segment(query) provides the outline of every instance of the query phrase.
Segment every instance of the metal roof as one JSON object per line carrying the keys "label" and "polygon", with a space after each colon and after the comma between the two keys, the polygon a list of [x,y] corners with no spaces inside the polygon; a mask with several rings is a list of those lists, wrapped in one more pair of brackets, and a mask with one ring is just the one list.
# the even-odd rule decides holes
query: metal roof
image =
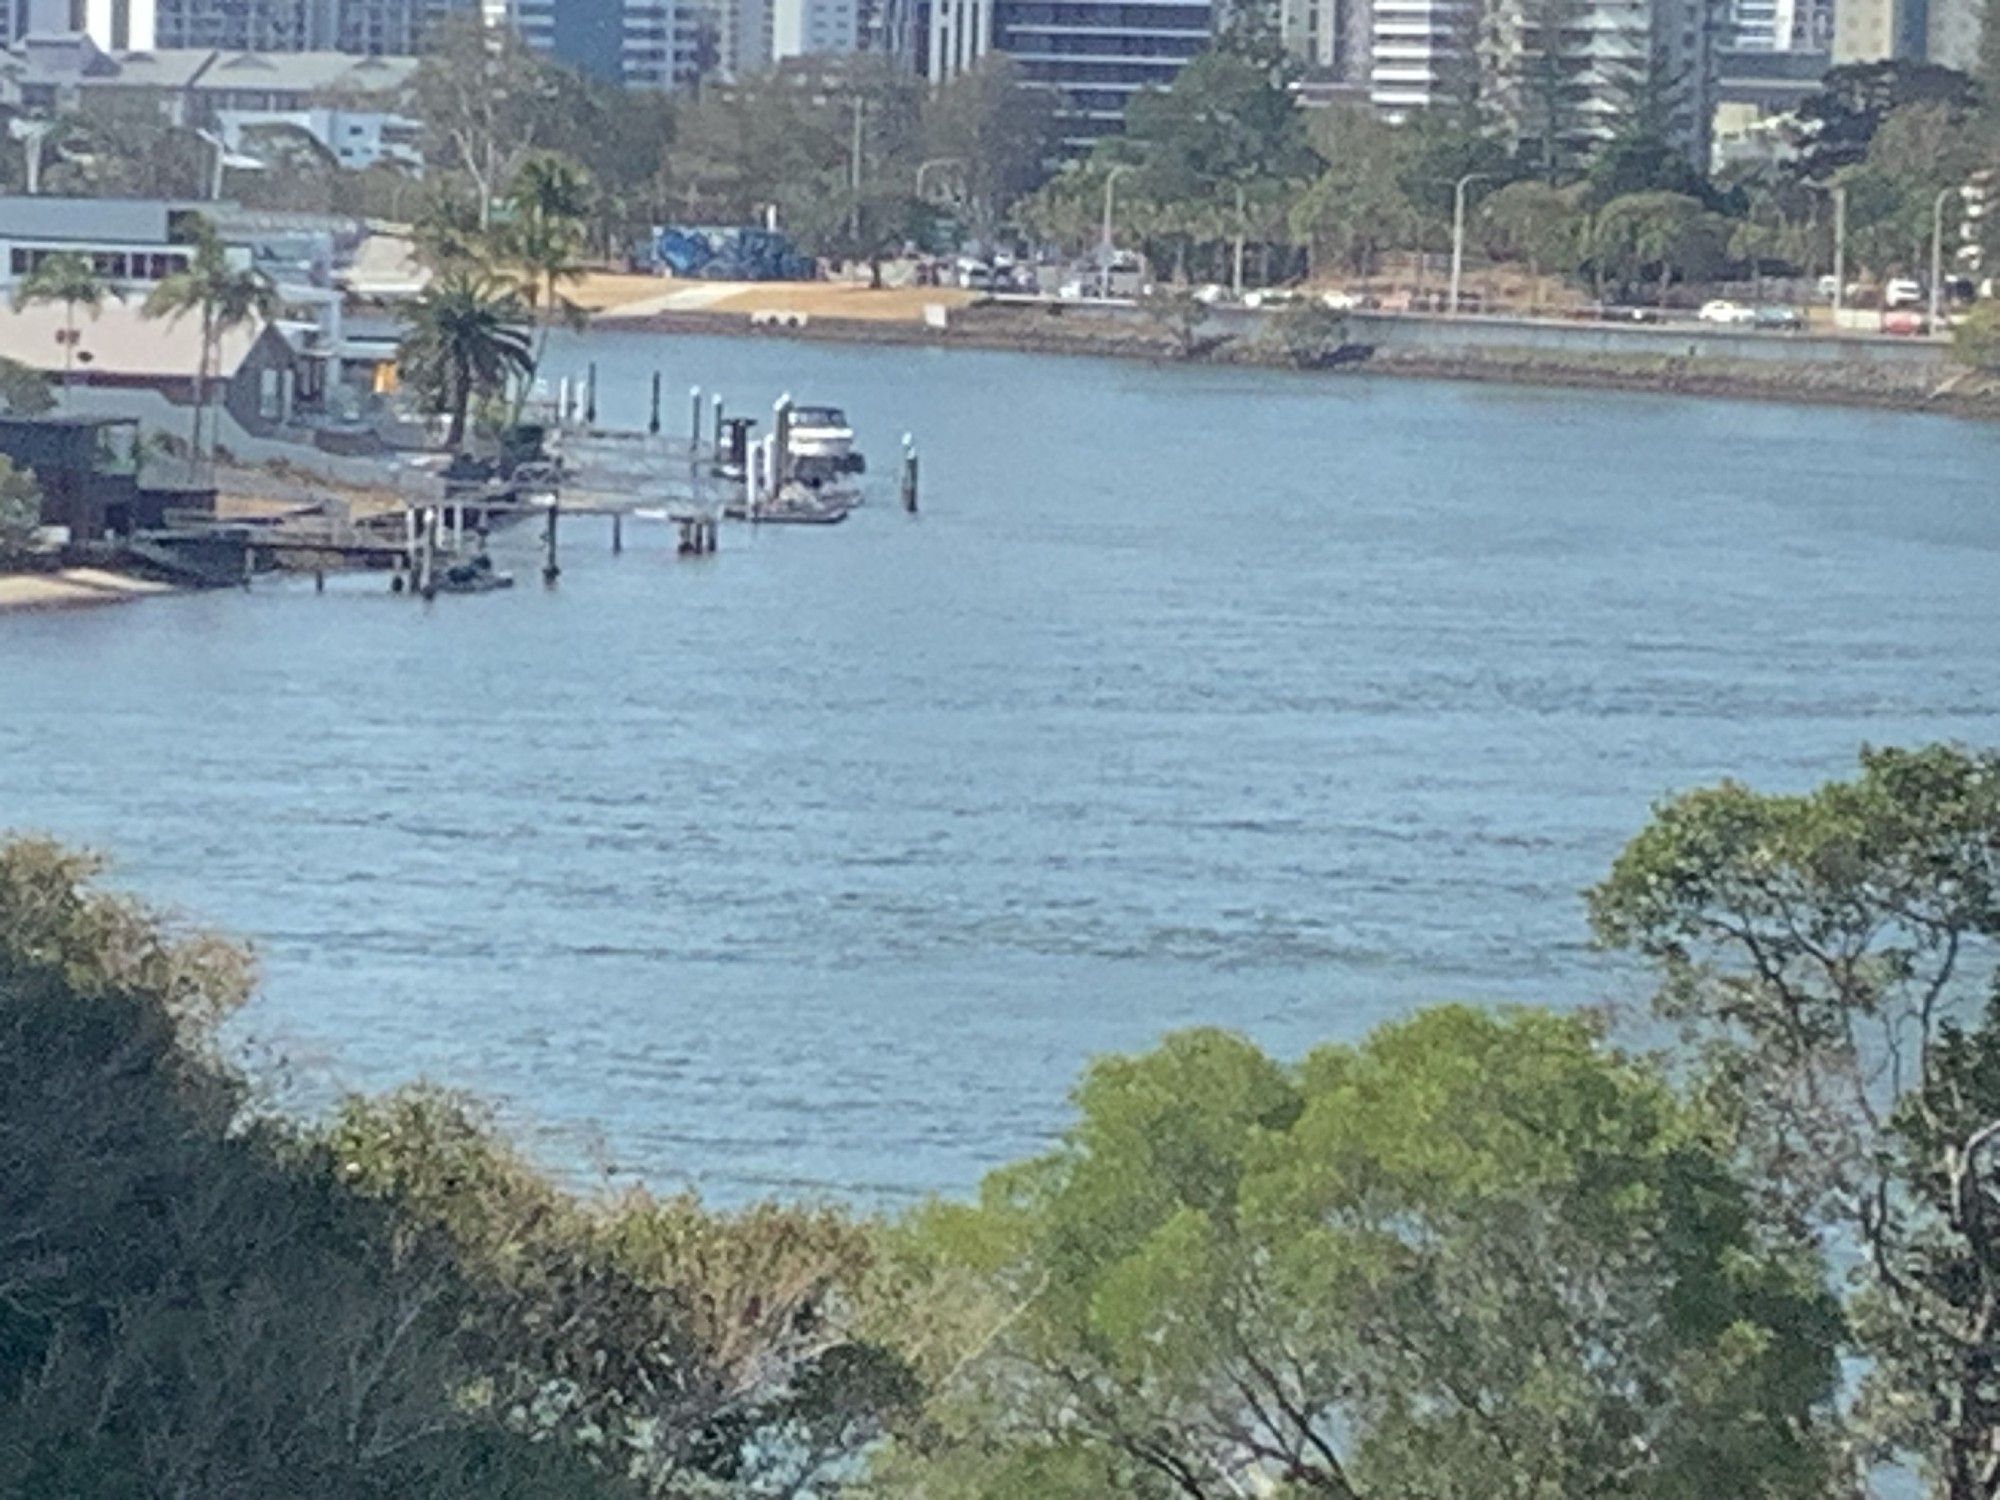
{"label": "metal roof", "polygon": [[0,196],[0,239],[143,244],[168,244],[168,216],[182,205],[159,200],[34,196]]}

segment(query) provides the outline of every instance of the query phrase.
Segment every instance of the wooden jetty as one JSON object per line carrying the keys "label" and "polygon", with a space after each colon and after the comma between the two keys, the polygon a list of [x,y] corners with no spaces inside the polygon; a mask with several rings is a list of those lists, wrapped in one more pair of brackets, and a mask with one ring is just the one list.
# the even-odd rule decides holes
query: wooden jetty
{"label": "wooden jetty", "polygon": [[[678,528],[678,554],[694,558],[716,553],[721,521],[727,514],[755,522],[826,523],[844,519],[850,503],[811,492],[793,480],[787,437],[792,401],[782,396],[773,406],[771,430],[760,442],[748,438],[755,419],[728,415],[721,397],[692,388],[684,437],[663,432],[660,375],[652,375],[650,420],[644,431],[599,427],[595,366],[584,379],[560,381],[557,400],[542,407],[547,458],[518,468],[507,480],[456,480],[444,469],[417,464],[383,469],[382,488],[403,502],[356,518],[327,486],[286,515],[222,520],[204,516],[169,517],[173,524],[133,540],[132,555],[161,571],[208,584],[246,581],[257,572],[277,568],[315,573],[355,568],[389,571],[392,590],[432,598],[448,571],[470,562],[483,569],[489,530],[528,517],[542,518],[543,580],[552,585],[561,575],[558,542],[564,517],[606,517],[613,553],[623,552],[625,522],[659,520]],[[916,452],[906,435],[901,500],[906,511],[916,511]]]}

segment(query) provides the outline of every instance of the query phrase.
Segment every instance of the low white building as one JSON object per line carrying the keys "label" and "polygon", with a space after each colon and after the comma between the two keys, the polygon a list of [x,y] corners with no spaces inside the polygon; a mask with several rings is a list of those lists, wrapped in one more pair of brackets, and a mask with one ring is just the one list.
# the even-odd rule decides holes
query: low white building
{"label": "low white building", "polygon": [[254,134],[262,127],[291,127],[311,137],[343,168],[359,170],[388,162],[417,172],[423,165],[420,123],[388,111],[323,107],[301,110],[222,109],[215,112],[215,125],[231,151],[255,157]]}

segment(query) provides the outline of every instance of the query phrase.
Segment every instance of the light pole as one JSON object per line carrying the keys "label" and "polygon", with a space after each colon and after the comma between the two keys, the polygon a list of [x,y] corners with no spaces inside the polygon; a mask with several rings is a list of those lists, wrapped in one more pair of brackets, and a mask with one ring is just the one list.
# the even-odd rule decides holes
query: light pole
{"label": "light pole", "polygon": [[1462,273],[1467,189],[1474,182],[1488,179],[1494,174],[1475,172],[1462,175],[1454,185],[1453,202],[1453,229],[1448,302],[1448,315],[1456,317],[1459,310]]}
{"label": "light pole", "polygon": [[1844,184],[1836,183],[1829,187],[1835,211],[1833,274],[1834,278],[1833,309],[1836,327],[1839,326],[1845,303],[1845,249],[1847,218],[1847,189]]}
{"label": "light pole", "polygon": [[1114,165],[1108,170],[1105,181],[1099,250],[1100,266],[1100,298],[1107,300],[1110,296],[1110,285],[1113,250],[1113,217],[1115,185],[1119,176],[1132,169],[1130,163]]}
{"label": "light pole", "polygon": [[1943,278],[1943,254],[1942,249],[1944,208],[1947,200],[1960,190],[1955,186],[1940,189],[1934,201],[1927,332],[1934,336],[1938,333],[1942,304]]}

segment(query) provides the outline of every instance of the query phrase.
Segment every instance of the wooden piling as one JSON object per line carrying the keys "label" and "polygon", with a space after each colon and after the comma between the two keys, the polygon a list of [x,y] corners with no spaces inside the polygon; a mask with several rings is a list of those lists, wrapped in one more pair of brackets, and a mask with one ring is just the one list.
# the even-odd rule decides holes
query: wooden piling
{"label": "wooden piling", "polygon": [[903,453],[903,463],[901,481],[901,493],[903,508],[906,513],[915,514],[918,510],[919,459],[917,451],[912,441],[906,435]]}
{"label": "wooden piling", "polygon": [[436,590],[435,568],[439,529],[439,510],[435,507],[426,507],[419,527],[420,537],[420,559],[418,577],[418,593],[421,598],[428,600],[434,597]]}
{"label": "wooden piling", "polygon": [[622,554],[622,512],[615,510],[611,513],[612,528],[611,532],[612,550],[614,555]]}
{"label": "wooden piling", "polygon": [[703,423],[703,394],[700,386],[693,386],[690,393],[692,414],[690,432],[690,453],[691,457],[699,449]]}
{"label": "wooden piling", "polygon": [[591,361],[588,366],[585,418],[586,426],[594,428],[597,422],[598,413],[597,394],[598,388],[597,365],[595,361]]}
{"label": "wooden piling", "polygon": [[662,374],[656,369],[651,376],[651,399],[648,431],[652,435],[659,435],[662,427]]}
{"label": "wooden piling", "polygon": [[712,451],[720,456],[723,442],[725,417],[723,397],[718,392],[711,397],[712,413]]}
{"label": "wooden piling", "polygon": [[545,584],[554,584],[560,575],[557,557],[557,527],[559,512],[559,500],[552,497],[548,510],[545,537],[546,552],[542,576]]}

